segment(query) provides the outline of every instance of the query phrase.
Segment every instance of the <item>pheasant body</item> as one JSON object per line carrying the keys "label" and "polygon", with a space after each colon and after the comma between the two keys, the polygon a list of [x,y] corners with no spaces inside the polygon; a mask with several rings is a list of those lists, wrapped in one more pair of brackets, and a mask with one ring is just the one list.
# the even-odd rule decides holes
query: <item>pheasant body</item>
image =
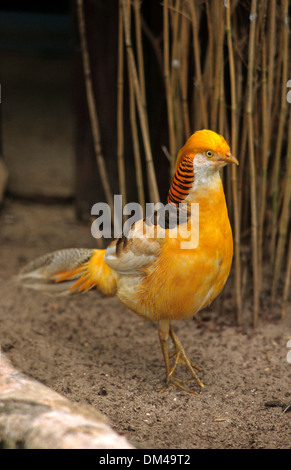
{"label": "pheasant body", "polygon": [[[221,291],[228,277],[231,265],[233,251],[232,234],[230,226],[221,181],[220,183],[220,197],[217,198],[217,189],[215,201],[211,204],[209,197],[195,198],[195,202],[199,204],[199,242],[197,248],[191,249],[181,249],[181,238],[169,239],[162,247],[159,255],[155,262],[145,269],[145,273],[136,287],[135,297],[136,303],[136,312],[153,321],[164,319],[177,320],[192,317],[202,308],[208,306]],[[212,223],[205,223],[211,213],[212,215]],[[126,298],[121,299],[126,304]]]}

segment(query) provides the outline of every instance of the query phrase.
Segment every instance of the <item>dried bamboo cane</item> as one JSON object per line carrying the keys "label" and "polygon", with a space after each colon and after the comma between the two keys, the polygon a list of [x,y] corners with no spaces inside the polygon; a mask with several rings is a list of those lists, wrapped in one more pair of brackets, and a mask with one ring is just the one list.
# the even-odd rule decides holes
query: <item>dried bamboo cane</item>
{"label": "dried bamboo cane", "polygon": [[224,52],[222,49],[221,57],[221,61],[219,79],[219,88],[218,109],[218,119],[217,132],[222,135],[225,135],[225,138],[229,140],[228,131],[227,127],[226,126],[226,114],[225,101],[224,80]]}
{"label": "dried bamboo cane", "polygon": [[[174,120],[176,154],[179,148],[181,148],[185,141],[184,138],[184,126],[183,119],[181,119],[181,115],[183,115],[183,103],[181,98],[180,85],[180,77],[182,72],[181,65],[181,61],[186,51],[181,51],[182,33],[182,20],[185,20],[184,11],[181,7],[181,0],[176,0],[175,8],[171,8],[172,29],[171,62],[171,68],[170,72],[173,98]],[[175,158],[174,160],[174,169],[175,167]]]}
{"label": "dried bamboo cane", "polygon": [[[248,130],[247,114],[245,113],[243,116],[243,120],[240,132],[241,136],[240,137],[240,162],[239,160],[240,170],[238,182],[238,198],[239,204],[240,224],[242,228],[243,226],[242,221],[242,217],[243,213],[242,208],[246,198],[244,197],[246,193],[245,189],[247,184],[244,184],[244,177],[245,173],[247,148]],[[245,99],[246,95],[244,92],[241,97]]]}
{"label": "dried bamboo cane", "polygon": [[138,135],[135,104],[134,93],[133,85],[131,76],[129,76],[129,80],[130,84],[129,83],[130,91],[129,89],[130,113],[131,131],[132,135],[133,147],[135,163],[136,179],[139,203],[143,209],[143,213],[145,213],[145,201],[143,180],[142,167],[140,151]]}
{"label": "dried bamboo cane", "polygon": [[286,85],[288,77],[288,24],[288,20],[286,21],[288,17],[288,0],[283,0],[282,23],[282,41],[283,45],[281,89],[281,106],[280,110],[275,153],[273,170],[272,191],[272,225],[271,238],[270,253],[272,266],[274,265],[275,259],[275,250],[278,221],[278,198],[279,182],[280,160],[282,148],[287,110],[286,89]]}
{"label": "dried bamboo cane", "polygon": [[98,169],[100,174],[102,184],[107,201],[112,211],[113,211],[113,198],[108,178],[104,159],[102,151],[99,123],[92,83],[91,71],[86,34],[86,28],[84,14],[83,0],[77,0],[78,21],[81,44],[84,71],[86,91],[93,138],[94,147]]}
{"label": "dried bamboo cane", "polygon": [[[234,164],[231,169],[232,192],[233,198],[233,209],[235,232],[235,290],[237,314],[237,322],[240,326],[242,319],[242,308],[241,285],[241,272],[240,249],[240,224],[238,206],[237,181],[236,174],[236,169]],[[234,57],[233,51],[231,17],[231,9],[230,0],[228,0],[226,11],[226,27],[228,47],[231,90],[231,145],[232,151],[236,156],[237,144],[237,111],[236,88],[236,81]]]}
{"label": "dried bamboo cane", "polygon": [[281,270],[282,272],[282,263],[288,230],[288,223],[290,220],[290,213],[291,191],[291,116],[289,116],[288,137],[288,144],[286,164],[286,174],[287,176],[285,182],[283,202],[279,226],[278,242],[276,252],[274,270],[272,286],[271,299],[271,305],[274,305],[276,290]]}
{"label": "dried bamboo cane", "polygon": [[[283,32],[282,30],[278,32],[276,39],[278,42],[278,47],[276,56],[275,60],[276,68],[276,73],[274,83],[272,106],[270,129],[272,136],[277,136],[278,121],[278,117],[280,113],[281,97],[282,91],[281,87],[282,79],[282,73],[283,65],[282,67],[283,57]],[[270,183],[270,190],[272,190],[272,186]],[[272,157],[272,163],[274,160]],[[271,191],[269,195],[272,195]]]}
{"label": "dried bamboo cane", "polygon": [[251,5],[249,42],[248,59],[248,70],[247,85],[248,93],[246,109],[248,126],[249,157],[250,169],[250,180],[251,202],[252,237],[252,257],[253,279],[253,326],[256,327],[258,323],[259,303],[258,267],[258,262],[257,213],[256,186],[255,156],[254,147],[253,118],[253,91],[254,69],[255,47],[255,38],[257,9],[257,0],[252,0]]}
{"label": "dried bamboo cane", "polygon": [[202,76],[200,58],[199,44],[197,22],[197,17],[195,4],[190,0],[188,0],[189,9],[190,9],[192,29],[193,41],[193,45],[195,68],[196,76],[195,85],[198,90],[200,98],[200,102],[203,128],[208,128],[208,123],[206,107],[203,86]]}
{"label": "dried bamboo cane", "polygon": [[268,122],[268,127],[270,124],[271,115],[272,109],[272,103],[274,83],[274,73],[275,69],[274,65],[276,50],[275,48],[276,44],[276,39],[275,41],[276,33],[276,0],[270,0],[269,13],[268,41],[268,48],[269,52],[268,57],[268,75],[267,73],[268,81],[267,87],[268,89],[268,112],[267,116]]}
{"label": "dried bamboo cane", "polygon": [[216,48],[216,57],[214,69],[215,70],[214,85],[211,116],[210,117],[211,125],[211,129],[218,131],[218,108],[220,99],[221,89],[221,81],[223,62],[223,54],[224,40],[223,42],[225,32],[224,15],[222,14],[222,10],[223,6],[219,5],[218,9],[216,16],[217,17],[215,30],[216,28],[218,31],[218,38]]}
{"label": "dried bamboo cane", "polygon": [[147,167],[148,180],[150,197],[151,201],[156,203],[160,201],[158,187],[154,168],[147,120],[146,113],[143,104],[141,91],[132,47],[127,7],[126,0],[122,0],[123,14],[124,25],[125,41],[130,71],[132,75],[133,84],[140,123],[144,146],[145,152],[145,156]]}
{"label": "dried bamboo cane", "polygon": [[290,236],[289,242],[287,260],[287,265],[285,278],[285,282],[283,296],[282,303],[281,316],[282,320],[284,320],[286,315],[286,307],[287,301],[290,296],[290,290],[289,285],[290,287],[291,269],[291,238]]}
{"label": "dried bamboo cane", "polygon": [[124,63],[123,28],[123,22],[122,5],[120,0],[119,2],[119,14],[118,37],[118,66],[117,89],[117,158],[118,164],[119,186],[120,191],[122,196],[122,200],[124,205],[126,204],[126,184],[125,177],[124,154],[124,131],[123,120],[124,88]]}
{"label": "dried bamboo cane", "polygon": [[[135,163],[137,181],[138,199],[145,213],[145,200],[142,167],[139,143],[136,116],[136,111],[134,99],[134,89],[131,74],[129,69],[130,93],[130,115],[132,134]],[[147,122],[147,128],[148,126],[147,109],[146,88],[145,81],[144,64],[143,49],[142,38],[141,19],[140,4],[139,0],[134,0],[135,26],[138,70],[138,76],[140,84],[141,96]]]}
{"label": "dried bamboo cane", "polygon": [[139,77],[141,94],[144,107],[146,108],[146,89],[145,85],[144,66],[143,54],[142,39],[141,25],[140,8],[139,0],[134,0],[135,23],[136,42],[137,48],[138,71],[138,75]]}
{"label": "dried bamboo cane", "polygon": [[[136,117],[136,111],[135,100],[132,75],[131,75],[129,67],[129,63],[128,62],[129,90],[129,104],[130,118],[133,147],[135,163],[136,179],[139,203],[142,207],[144,214],[145,212],[145,200],[143,179],[141,158],[138,134],[138,129]],[[135,4],[135,16],[137,13],[137,7]],[[144,73],[140,68],[140,74]],[[139,7],[138,9],[138,15],[139,13]],[[138,26],[135,27],[138,29]],[[145,101],[145,94],[144,99]]]}
{"label": "dried bamboo cane", "polygon": [[207,55],[204,70],[204,76],[207,76],[207,94],[205,99],[206,101],[206,107],[209,101],[211,104],[211,99],[213,92],[214,64],[214,35],[213,28],[214,30],[213,19],[213,15],[211,15],[211,10],[210,1],[208,0],[206,2],[206,12],[208,32],[208,42]]}
{"label": "dried bamboo cane", "polygon": [[173,85],[174,90],[174,85],[177,81],[179,66],[177,63],[179,43],[180,42],[179,33],[180,19],[182,19],[182,15],[180,10],[180,6],[181,0],[176,0],[176,4],[174,9],[172,8],[170,9],[171,13],[172,23],[172,40],[171,55],[170,53],[171,59],[171,78]]}
{"label": "dried bamboo cane", "polygon": [[182,19],[181,30],[181,52],[180,57],[181,67],[180,80],[182,100],[182,104],[184,127],[184,139],[187,140],[190,135],[190,122],[188,104],[188,62],[189,40],[189,22],[187,18],[183,15]]}
{"label": "dried bamboo cane", "polygon": [[165,0],[163,7],[163,33],[164,55],[163,53],[164,61],[164,78],[165,82],[168,118],[169,143],[169,147],[171,158],[171,175],[173,175],[175,167],[176,147],[176,142],[174,120],[173,93],[170,72],[170,68],[169,33],[169,19],[168,4],[168,0]]}
{"label": "dried bamboo cane", "polygon": [[[267,74],[266,51],[265,21],[264,22],[262,32],[262,78],[261,82],[262,98],[262,147],[261,170],[260,200],[259,224],[258,227],[258,274],[260,287],[262,282],[263,247],[263,239],[264,225],[266,202],[267,178],[268,148],[268,141],[269,137],[268,132],[268,125],[269,121],[267,117],[268,110],[267,83]],[[264,10],[264,21],[266,18],[266,10],[267,2],[263,1],[262,7]]]}
{"label": "dried bamboo cane", "polygon": [[156,37],[152,32],[146,23],[142,16],[141,17],[141,24],[142,30],[144,34],[145,35],[152,46],[158,65],[159,72],[161,77],[163,78],[163,56],[160,45],[161,41],[160,37],[158,36]]}

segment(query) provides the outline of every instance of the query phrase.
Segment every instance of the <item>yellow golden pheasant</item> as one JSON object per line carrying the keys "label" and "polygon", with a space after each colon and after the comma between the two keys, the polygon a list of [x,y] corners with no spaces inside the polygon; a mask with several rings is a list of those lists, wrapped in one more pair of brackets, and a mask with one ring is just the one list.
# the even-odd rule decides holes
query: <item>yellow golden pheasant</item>
{"label": "yellow golden pheasant", "polygon": [[[105,296],[117,296],[126,306],[137,314],[153,322],[157,322],[158,332],[166,370],[166,385],[174,385],[184,390],[193,391],[185,386],[174,374],[178,363],[183,363],[200,386],[204,387],[195,370],[202,370],[190,361],[172,328],[171,321],[191,318],[200,310],[210,304],[222,290],[229,275],[233,253],[233,240],[222,183],[219,170],[228,163],[238,164],[237,159],[231,155],[230,148],[223,137],[210,130],[201,130],[194,133],[178,153],[176,169],[168,195],[168,207],[176,208],[179,216],[177,223],[172,226],[166,218],[162,224],[156,211],[153,216],[134,223],[127,234],[115,239],[106,250],[90,249],[67,249],[54,252],[43,256],[25,266],[17,278],[24,286],[38,289],[67,292],[83,292],[96,287]],[[173,354],[168,353],[168,340],[170,336],[175,349]],[[199,204],[199,211],[191,210],[194,204]],[[174,365],[170,364],[174,355]]]}

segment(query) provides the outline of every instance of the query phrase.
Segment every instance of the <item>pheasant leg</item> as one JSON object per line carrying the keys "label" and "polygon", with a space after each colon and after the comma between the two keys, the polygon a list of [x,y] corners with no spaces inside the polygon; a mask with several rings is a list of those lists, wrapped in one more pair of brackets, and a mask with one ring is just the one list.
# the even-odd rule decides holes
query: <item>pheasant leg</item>
{"label": "pheasant leg", "polygon": [[174,332],[171,325],[170,324],[169,333],[175,348],[175,350],[172,355],[176,356],[176,357],[175,363],[170,373],[171,376],[174,372],[176,368],[179,363],[184,364],[192,376],[196,381],[201,388],[205,387],[204,386],[203,384],[196,373],[194,369],[200,371],[204,370],[201,367],[191,361],[190,360],[186,354],[186,353],[181,343]]}
{"label": "pheasant leg", "polygon": [[[197,394],[195,391],[185,386],[181,380],[177,378],[173,375],[175,371],[178,364],[180,363],[184,364],[192,376],[196,380],[200,387],[205,387],[195,372],[194,368],[201,371],[202,369],[196,365],[192,363],[187,356],[183,347],[173,331],[169,321],[167,320],[160,320],[158,324],[158,328],[159,338],[164,359],[166,371],[166,386],[173,385],[185,391],[192,393]],[[168,348],[168,339],[170,335],[175,348],[174,354],[169,355]],[[170,359],[173,355],[176,357],[174,365],[171,370]]]}

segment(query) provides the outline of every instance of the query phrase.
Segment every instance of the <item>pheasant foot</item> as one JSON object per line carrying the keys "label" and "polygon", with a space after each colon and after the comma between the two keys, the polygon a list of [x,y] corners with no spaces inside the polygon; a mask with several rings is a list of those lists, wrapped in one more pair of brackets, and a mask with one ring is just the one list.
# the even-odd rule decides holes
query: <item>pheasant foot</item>
{"label": "pheasant foot", "polygon": [[[165,363],[166,373],[166,387],[173,385],[185,391],[196,394],[198,393],[184,385],[182,381],[174,376],[174,373],[176,369],[178,364],[183,364],[187,369],[200,387],[203,388],[204,386],[202,382],[198,376],[195,370],[202,371],[200,367],[194,363],[190,361],[182,345],[178,339],[171,326],[169,320],[161,320],[158,325],[159,337]],[[169,354],[168,350],[168,346],[167,342],[169,334],[176,350],[173,353]],[[171,369],[170,362],[170,358],[175,357],[175,361],[173,366]],[[163,389],[161,392],[165,390]]]}

